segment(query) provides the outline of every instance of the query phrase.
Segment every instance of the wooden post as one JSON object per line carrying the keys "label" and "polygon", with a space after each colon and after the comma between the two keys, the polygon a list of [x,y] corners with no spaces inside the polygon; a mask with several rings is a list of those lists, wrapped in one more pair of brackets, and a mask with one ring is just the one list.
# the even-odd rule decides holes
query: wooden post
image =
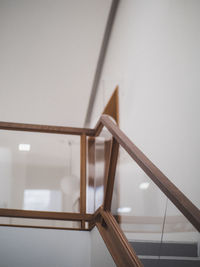
{"label": "wooden post", "polygon": [[88,212],[90,213],[94,213],[95,211],[95,138],[93,137],[89,137],[88,140],[88,179],[89,193],[87,197],[89,201],[88,202]]}
{"label": "wooden post", "polygon": [[[86,214],[86,136],[84,133],[82,136],[81,134],[81,138],[80,155],[80,213],[82,214]],[[85,222],[83,219],[81,222],[81,228],[84,229],[85,229]]]}
{"label": "wooden post", "polygon": [[115,138],[112,139],[111,155],[110,153],[109,167],[106,182],[107,180],[106,187],[104,200],[104,204],[103,206],[104,210],[110,211],[111,207],[112,198],[114,185],[116,168],[117,162],[118,157],[119,145]]}

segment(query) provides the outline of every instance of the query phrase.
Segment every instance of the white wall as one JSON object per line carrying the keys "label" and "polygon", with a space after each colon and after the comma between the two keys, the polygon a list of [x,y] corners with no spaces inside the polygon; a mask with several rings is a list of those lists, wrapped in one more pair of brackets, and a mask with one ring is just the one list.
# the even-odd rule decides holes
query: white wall
{"label": "white wall", "polygon": [[16,228],[0,227],[0,235],[1,239],[0,246],[0,266],[5,267],[7,266],[12,267],[36,267],[34,266],[43,267],[75,267],[90,266],[90,232],[56,230],[23,228]]}
{"label": "white wall", "polygon": [[101,236],[97,228],[95,226],[91,232],[91,267],[112,267],[116,266]]}
{"label": "white wall", "polygon": [[9,266],[10,267],[28,267],[26,266],[35,267],[35,266],[42,267],[82,267],[112,267],[116,266],[105,244],[96,227],[91,232],[83,231],[73,231],[41,229],[8,227],[0,227],[0,235],[1,239],[0,246],[0,266],[3,267]]}
{"label": "white wall", "polygon": [[95,121],[115,86],[119,83],[120,97],[120,126],[133,141],[196,205],[200,206],[199,188],[200,188],[199,175],[200,141],[200,122],[199,118],[200,110],[199,100],[200,96],[200,77],[199,73],[200,67],[200,34],[199,30],[200,20],[200,0],[122,0],[120,3],[106,58],[99,88],[99,92],[96,102],[96,109],[92,120]]}

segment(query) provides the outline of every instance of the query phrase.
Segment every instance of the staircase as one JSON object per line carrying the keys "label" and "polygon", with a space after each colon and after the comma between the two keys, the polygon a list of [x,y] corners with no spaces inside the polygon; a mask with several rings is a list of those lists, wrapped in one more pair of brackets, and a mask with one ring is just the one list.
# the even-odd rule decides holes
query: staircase
{"label": "staircase", "polygon": [[198,248],[197,243],[175,243],[170,242],[162,243],[162,245],[158,242],[141,242],[137,241],[133,242],[129,242],[134,249],[136,253],[145,267],[200,267],[200,257],[198,257]]}

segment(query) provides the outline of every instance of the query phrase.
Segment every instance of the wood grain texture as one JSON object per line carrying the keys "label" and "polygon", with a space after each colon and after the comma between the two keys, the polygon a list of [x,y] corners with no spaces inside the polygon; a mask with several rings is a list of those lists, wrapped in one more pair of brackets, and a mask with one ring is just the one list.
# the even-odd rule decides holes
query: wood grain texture
{"label": "wood grain texture", "polygon": [[[107,104],[102,113],[102,114],[107,115],[113,118],[116,122],[119,127],[119,90],[118,86],[117,86],[114,91]],[[101,117],[96,124],[95,128],[92,130],[94,131],[93,134],[95,136],[99,136],[103,128],[103,123],[102,125]]]}
{"label": "wood grain texture", "polygon": [[99,136],[103,128],[103,125],[101,121],[101,117],[96,124],[94,129],[93,132],[93,136],[95,137]]}
{"label": "wood grain texture", "polygon": [[11,122],[2,122],[1,120],[0,125],[0,129],[4,130],[19,131],[36,132],[45,133],[60,134],[79,135],[85,134],[86,135],[90,136],[94,134],[93,129],[81,128],[72,127],[58,126],[43,125],[33,124],[15,123]]}
{"label": "wood grain texture", "polygon": [[100,216],[100,211],[103,207],[104,206],[100,206],[94,213],[92,219],[89,223],[89,228],[91,231],[94,227],[97,221],[98,223],[100,220],[101,214]]}
{"label": "wood grain texture", "polygon": [[122,267],[139,267],[143,266],[139,259],[133,250],[133,249],[114,218],[110,212],[104,211],[101,209],[100,211],[101,217],[104,221],[103,225],[98,221],[97,220],[96,225],[101,235],[117,266]]}
{"label": "wood grain texture", "polygon": [[107,115],[102,115],[100,122],[107,128],[117,141],[128,153],[135,161],[160,189],[172,202],[184,215],[193,225],[200,232],[200,212],[198,208],[175,186],[143,153],[119,128]]}
{"label": "wood grain texture", "polygon": [[0,216],[5,217],[16,217],[23,218],[42,219],[60,220],[73,221],[83,221],[81,220],[89,221],[93,219],[93,215],[91,214],[71,213],[59,212],[55,212],[37,211],[27,210],[7,209],[0,209]]}
{"label": "wood grain texture", "polygon": [[105,191],[104,204],[103,206],[105,210],[109,210],[110,212],[111,207],[113,191],[114,187],[115,175],[117,163],[119,147],[119,143],[117,142],[115,138],[113,138],[112,141],[111,152],[109,162],[109,167],[107,175],[108,175],[106,181],[106,187]]}
{"label": "wood grain texture", "polygon": [[[81,135],[81,139],[80,156],[80,191],[80,210],[81,214],[86,214],[86,135]],[[84,228],[85,228],[85,223],[83,220],[81,223],[81,227]]]}
{"label": "wood grain texture", "polygon": [[94,182],[95,176],[95,138],[91,137],[89,137],[88,140],[88,188],[89,188],[87,196],[88,202],[87,200],[88,206],[88,210],[90,213],[90,211],[94,212],[95,202],[95,180]]}
{"label": "wood grain texture", "polygon": [[119,92],[118,85],[115,89],[108,102],[104,109],[103,113],[101,114],[105,114],[111,116],[116,122],[118,126],[119,124]]}
{"label": "wood grain texture", "polygon": [[106,192],[106,187],[107,183],[109,170],[110,164],[111,151],[112,143],[112,139],[110,140],[106,140],[104,143],[104,161],[105,165],[104,172],[104,197]]}
{"label": "wood grain texture", "polygon": [[[124,134],[114,122],[110,119],[108,115],[102,115],[95,128],[93,129],[52,126],[31,124],[14,123],[6,122],[0,122],[0,129],[8,130],[19,131],[42,132],[47,133],[66,134],[81,135],[81,139],[83,143],[86,136],[98,136],[104,126],[108,129],[115,139],[128,153],[152,180],[172,202],[185,216],[199,232],[200,230],[200,211],[167,177],[144,155],[140,149],[136,147],[134,143]],[[71,215],[70,219],[67,214],[70,213],[54,213],[48,212],[26,211],[20,210],[20,211],[8,209],[0,209],[0,216],[15,217],[34,218],[61,219],[66,220],[74,220],[75,217],[78,218],[77,220],[86,220],[85,217],[76,217],[81,215],[79,214],[74,217]],[[85,193],[84,193],[86,181],[83,179],[81,187],[82,193],[82,199],[86,199]],[[85,173],[85,160],[84,155],[81,164],[81,173]],[[85,208],[84,206],[85,200],[83,200],[81,209],[84,213]],[[83,150],[83,154],[85,154],[84,148]]]}

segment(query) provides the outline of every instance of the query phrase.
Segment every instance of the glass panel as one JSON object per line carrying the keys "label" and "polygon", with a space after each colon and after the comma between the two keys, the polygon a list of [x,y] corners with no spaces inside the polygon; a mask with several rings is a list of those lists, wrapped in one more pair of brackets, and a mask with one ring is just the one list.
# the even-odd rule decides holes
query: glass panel
{"label": "glass panel", "polygon": [[81,223],[80,222],[72,221],[55,220],[41,219],[34,219],[22,218],[0,217],[0,224],[1,226],[5,225],[22,226],[34,226],[41,227],[60,228],[70,228],[77,229],[81,227]]}
{"label": "glass panel", "polygon": [[143,171],[127,153],[120,146],[119,156],[116,174],[115,183],[115,190],[116,194],[113,199],[112,204],[112,213],[118,217],[120,224],[129,239],[144,240],[152,240],[159,241],[161,240],[162,228],[163,221],[166,204],[166,197]]}
{"label": "glass panel", "polygon": [[75,136],[37,133],[6,131],[0,131],[0,208],[5,208],[31,210],[74,212],[79,212],[80,186],[80,136]]}
{"label": "glass panel", "polygon": [[108,161],[110,153],[111,141],[111,135],[104,127],[100,135],[101,136],[96,137],[95,140],[92,138],[88,138],[88,169],[87,173],[88,175],[87,200],[88,206],[87,210],[89,213],[93,213],[95,211],[103,204],[104,194],[105,186],[104,188],[105,180],[105,174],[107,170],[108,166]]}
{"label": "glass panel", "polygon": [[87,162],[86,160],[87,169],[86,173],[87,177],[87,183],[86,190],[87,188],[86,196],[87,200],[86,198],[87,203],[86,208],[87,213],[89,213],[93,214],[94,212],[94,206],[95,192],[94,185],[95,167],[95,138],[91,137],[88,137],[87,140]]}
{"label": "glass panel", "polygon": [[[162,232],[167,198],[128,154],[124,149],[120,147],[114,187],[114,192],[111,210],[130,243],[145,266],[143,258],[144,256],[158,256],[158,252],[157,248],[160,246],[162,238]],[[156,244],[156,249],[152,248],[152,243]]]}
{"label": "glass panel", "polygon": [[200,234],[187,219],[176,207],[169,199],[168,201],[165,220],[163,230],[162,245],[160,251],[160,256],[174,256],[179,257],[177,256],[188,257],[198,257],[198,250],[200,243]]}
{"label": "glass panel", "polygon": [[[198,250],[200,246],[200,235],[198,232],[184,216],[162,192],[134,161],[123,148],[120,148],[115,180],[115,188],[112,203],[112,212],[132,246],[144,265],[145,266],[165,266],[166,262],[169,258],[165,258],[168,257],[180,257],[191,258],[188,260],[194,260],[197,267],[199,262],[197,262]],[[173,266],[177,266],[176,262],[172,262]],[[192,259],[191,257],[197,257]],[[182,262],[177,263],[181,264]]]}

